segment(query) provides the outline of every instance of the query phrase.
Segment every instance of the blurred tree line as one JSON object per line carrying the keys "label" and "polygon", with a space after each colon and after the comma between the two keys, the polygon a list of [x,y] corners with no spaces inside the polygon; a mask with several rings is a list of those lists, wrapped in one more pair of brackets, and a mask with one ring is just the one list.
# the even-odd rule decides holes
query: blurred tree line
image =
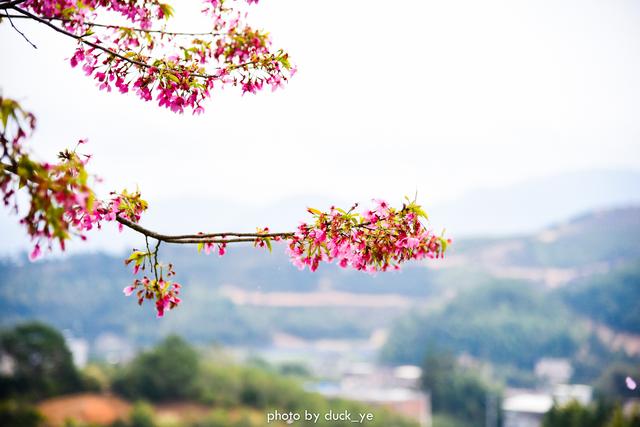
{"label": "blurred tree line", "polygon": [[26,398],[35,399],[72,392],[81,389],[81,378],[74,366],[71,354],[66,345],[63,336],[55,330],[43,324],[35,322],[16,326],[12,329],[4,331],[0,334],[0,356],[5,367],[0,372],[0,397],[18,395]]}
{"label": "blurred tree line", "polygon": [[640,413],[637,408],[629,414],[624,413],[622,407],[618,404],[613,404],[599,399],[595,404],[587,406],[583,406],[575,401],[563,406],[554,406],[545,416],[543,422],[543,427],[640,427]]}
{"label": "blurred tree line", "polygon": [[[202,419],[184,424],[173,424],[174,427],[258,427],[266,426],[266,413],[270,410],[301,412],[306,410],[318,413],[348,411],[354,414],[373,412],[376,418],[367,425],[374,427],[416,427],[415,423],[381,408],[371,408],[358,403],[336,399],[328,399],[318,394],[305,391],[297,377],[288,376],[259,364],[238,365],[218,354],[203,355],[178,336],[169,336],[154,347],[137,355],[130,363],[120,366],[90,365],[81,372],[77,371],[63,337],[58,331],[40,323],[29,323],[1,332],[0,337],[0,354],[3,366],[0,370],[0,427],[39,427],[47,424],[33,404],[44,398],[77,392],[112,392],[135,403],[128,420],[119,421],[109,427],[154,427],[158,425],[151,404],[161,405],[167,402],[194,402],[212,407],[211,413]],[[352,426],[350,421],[326,421],[321,420],[315,425]],[[298,373],[305,373],[288,365],[286,370]],[[305,421],[298,421],[297,425],[306,426]],[[269,425],[286,425],[274,423]]]}

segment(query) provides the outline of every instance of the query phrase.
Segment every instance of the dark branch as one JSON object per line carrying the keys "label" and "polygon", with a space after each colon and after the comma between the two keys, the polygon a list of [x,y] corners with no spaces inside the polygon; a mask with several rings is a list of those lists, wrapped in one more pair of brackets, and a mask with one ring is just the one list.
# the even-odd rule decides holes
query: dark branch
{"label": "dark branch", "polygon": [[[145,236],[168,243],[181,244],[214,243],[254,242],[258,239],[265,238],[280,238],[285,239],[290,238],[295,234],[292,232],[268,233],[242,233],[232,232],[185,235],[164,235],[145,228],[140,225],[129,220],[121,216],[117,216],[116,219],[119,223]],[[231,238],[226,237],[231,235]]]}
{"label": "dark branch", "polygon": [[0,10],[5,9],[13,8],[18,5],[26,1],[27,0],[0,0]]}

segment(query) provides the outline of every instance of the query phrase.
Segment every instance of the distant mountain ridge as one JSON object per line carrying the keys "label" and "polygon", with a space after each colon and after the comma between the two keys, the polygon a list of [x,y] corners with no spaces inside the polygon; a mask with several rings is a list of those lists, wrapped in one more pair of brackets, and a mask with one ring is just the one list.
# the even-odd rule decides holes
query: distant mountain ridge
{"label": "distant mountain ridge", "polygon": [[580,269],[597,267],[607,269],[618,264],[640,259],[640,205],[611,209],[602,209],[581,214],[566,221],[558,222],[535,233],[513,237],[490,239],[474,239],[462,240],[459,245],[452,245],[452,257],[461,256],[474,263],[495,266],[528,267],[566,269]]}

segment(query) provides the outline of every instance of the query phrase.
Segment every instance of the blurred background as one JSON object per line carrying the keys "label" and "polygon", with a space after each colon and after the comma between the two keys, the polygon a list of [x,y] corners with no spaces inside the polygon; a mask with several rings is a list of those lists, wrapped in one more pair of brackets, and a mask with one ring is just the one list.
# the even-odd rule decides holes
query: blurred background
{"label": "blurred background", "polygon": [[[274,413],[373,413],[375,426],[581,426],[639,426],[638,391],[627,387],[626,376],[640,380],[640,244],[640,5],[634,1],[550,1],[298,2],[281,0],[253,5],[248,21],[271,32],[275,45],[288,49],[299,71],[284,90],[251,96],[227,88],[210,99],[202,116],[178,116],[130,96],[102,93],[67,61],[75,45],[28,21],[16,23],[39,48],[33,50],[5,21],[0,26],[2,95],[15,98],[38,116],[38,129],[29,144],[43,159],[87,136],[92,169],[104,179],[100,192],[138,187],[151,205],[141,224],[168,233],[227,230],[253,231],[256,226],[288,231],[307,218],[305,207],[368,205],[374,196],[399,205],[405,195],[417,195],[437,232],[445,228],[453,243],[445,259],[407,265],[399,272],[372,276],[327,265],[312,273],[293,268],[280,245],[271,253],[249,247],[229,247],[226,256],[197,254],[196,248],[161,248],[161,259],[173,261],[184,290],[182,306],[158,320],[151,305],[139,307],[121,291],[133,278],[122,262],[130,249],[144,244],[137,235],[110,227],[33,264],[25,257],[30,244],[15,215],[0,211],[0,425],[240,426],[286,425],[287,419]],[[176,4],[175,30],[207,28],[196,1]],[[349,421],[324,420],[325,425],[352,425]]]}

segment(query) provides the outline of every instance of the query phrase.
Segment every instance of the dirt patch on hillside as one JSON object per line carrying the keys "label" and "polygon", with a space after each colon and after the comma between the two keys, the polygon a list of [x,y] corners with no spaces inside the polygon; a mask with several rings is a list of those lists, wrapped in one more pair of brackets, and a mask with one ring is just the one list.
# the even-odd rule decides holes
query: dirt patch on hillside
{"label": "dirt patch on hillside", "polygon": [[44,401],[38,404],[38,408],[46,418],[49,425],[55,427],[64,425],[66,419],[71,419],[85,423],[109,424],[121,419],[127,419],[131,409],[131,405],[118,397],[95,394],[77,394],[53,398]]}
{"label": "dirt patch on hillside", "polygon": [[248,306],[281,307],[355,307],[378,308],[404,308],[411,307],[414,303],[412,299],[398,294],[368,294],[332,291],[300,292],[253,292],[230,286],[224,286],[221,290],[222,295],[231,300],[235,305]]}
{"label": "dirt patch on hillside", "polygon": [[[54,427],[63,426],[66,420],[72,419],[84,423],[90,423],[102,425],[107,425],[119,420],[127,420],[133,405],[115,396],[87,393],[69,395],[48,399],[37,404],[39,410],[47,418],[47,425]],[[167,423],[189,422],[201,419],[210,413],[213,408],[205,405],[191,402],[168,402],[153,406],[154,413],[158,420]]]}

